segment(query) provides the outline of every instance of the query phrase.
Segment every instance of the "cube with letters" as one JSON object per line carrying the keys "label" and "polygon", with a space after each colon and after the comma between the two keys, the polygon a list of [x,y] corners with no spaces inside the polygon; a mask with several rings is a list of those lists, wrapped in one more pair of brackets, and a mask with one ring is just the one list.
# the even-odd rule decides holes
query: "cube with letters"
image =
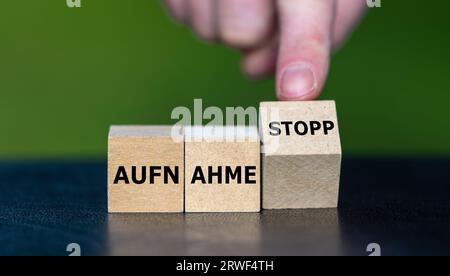
{"label": "cube with letters", "polygon": [[321,208],[337,208],[338,200],[341,161],[341,147],[335,101],[315,101],[313,102],[265,102],[260,105],[260,129],[263,145],[262,149],[263,155],[263,209],[298,209]]}
{"label": "cube with letters", "polygon": [[203,127],[199,126],[186,129],[185,164],[186,172],[185,195],[185,204],[186,212],[259,212],[261,208],[260,173],[260,140],[256,127]]}
{"label": "cube with letters", "polygon": [[110,128],[108,147],[108,212],[113,213],[176,213],[184,211],[184,139],[181,133],[176,135],[172,134],[172,128],[168,126],[114,126]]}

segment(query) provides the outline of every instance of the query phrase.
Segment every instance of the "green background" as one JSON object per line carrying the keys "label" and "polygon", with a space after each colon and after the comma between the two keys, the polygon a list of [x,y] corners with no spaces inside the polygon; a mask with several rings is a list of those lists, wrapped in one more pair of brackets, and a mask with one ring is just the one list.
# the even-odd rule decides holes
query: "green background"
{"label": "green background", "polygon": [[[154,0],[84,0],[82,9],[68,9],[65,0],[7,0],[0,3],[0,159],[20,159],[105,157],[107,132],[110,124],[171,124],[170,115],[173,108],[180,105],[192,107],[194,98],[203,98],[204,105],[231,106],[258,106],[260,101],[274,99],[274,81],[254,82],[246,80],[239,71],[239,54],[222,46],[207,45],[200,42],[187,29],[172,23],[167,17],[159,2]],[[391,155],[450,155],[450,15],[450,1],[442,0],[429,1],[385,0],[381,9],[372,10],[346,46],[334,57],[329,80],[322,98],[337,100],[344,152],[348,154]]]}

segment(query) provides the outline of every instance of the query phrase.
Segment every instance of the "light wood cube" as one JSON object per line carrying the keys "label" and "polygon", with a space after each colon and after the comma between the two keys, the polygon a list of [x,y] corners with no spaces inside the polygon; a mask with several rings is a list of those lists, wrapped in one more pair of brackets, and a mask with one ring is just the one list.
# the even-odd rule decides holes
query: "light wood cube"
{"label": "light wood cube", "polygon": [[110,128],[108,148],[108,212],[113,213],[172,213],[184,211],[184,143],[182,138],[177,141],[172,139],[171,132],[171,127],[165,126],[114,126]]}
{"label": "light wood cube", "polygon": [[335,102],[331,101],[316,101],[312,102],[269,102],[261,103],[260,110],[260,128],[263,144],[263,209],[299,209],[322,208],[336,208],[338,204],[339,187],[341,163],[341,148]]}
{"label": "light wood cube", "polygon": [[260,140],[256,127],[193,127],[186,130],[185,166],[186,170],[185,196],[186,212],[261,212],[260,167]]}

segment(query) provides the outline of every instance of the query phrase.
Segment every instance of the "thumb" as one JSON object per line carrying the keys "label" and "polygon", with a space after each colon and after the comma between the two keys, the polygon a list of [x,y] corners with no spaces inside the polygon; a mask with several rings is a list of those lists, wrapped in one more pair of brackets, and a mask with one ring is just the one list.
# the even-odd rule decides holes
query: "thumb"
{"label": "thumb", "polygon": [[278,0],[278,7],[280,14],[280,18],[281,38],[278,59],[277,74],[277,95],[280,100],[312,100],[317,98],[324,86],[328,72],[331,47],[331,42],[336,3],[335,0]]}

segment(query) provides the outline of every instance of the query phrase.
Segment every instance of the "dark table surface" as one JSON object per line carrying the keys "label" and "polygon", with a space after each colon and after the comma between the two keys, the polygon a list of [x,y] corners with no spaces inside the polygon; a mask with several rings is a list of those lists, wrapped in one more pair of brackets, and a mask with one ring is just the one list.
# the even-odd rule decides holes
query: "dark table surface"
{"label": "dark table surface", "polygon": [[346,158],[343,163],[339,209],[276,211],[265,211],[260,214],[133,214],[126,215],[106,214],[106,162],[58,162],[0,163],[0,255],[67,255],[66,248],[69,243],[79,243],[82,255],[287,255],[368,255],[366,248],[369,243],[379,243],[382,255],[450,255],[450,159],[396,159]]}

